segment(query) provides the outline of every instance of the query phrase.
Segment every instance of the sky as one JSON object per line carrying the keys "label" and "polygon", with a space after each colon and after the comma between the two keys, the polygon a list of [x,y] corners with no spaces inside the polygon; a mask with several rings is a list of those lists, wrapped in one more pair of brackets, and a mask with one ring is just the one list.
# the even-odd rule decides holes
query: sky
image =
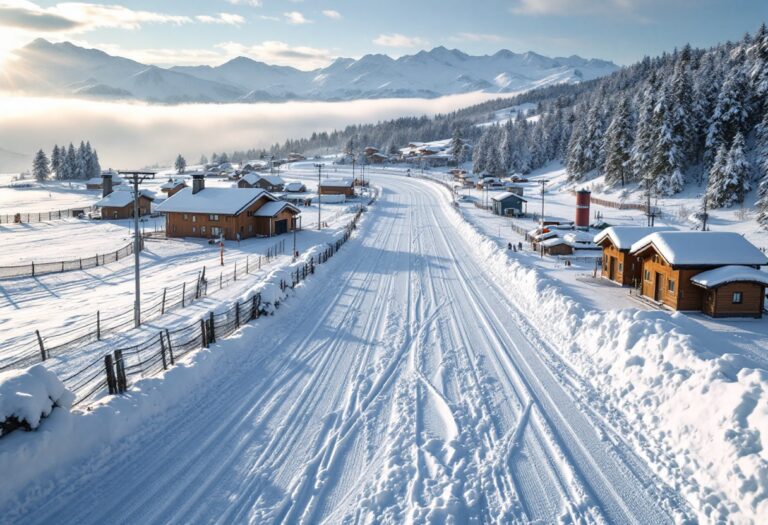
{"label": "sky", "polygon": [[9,56],[11,51],[40,36],[52,41],[68,41],[159,66],[204,64],[217,65],[240,54],[272,64],[288,65],[307,70],[325,66],[338,57],[358,58],[369,53],[384,53],[395,57],[442,45],[474,54],[489,54],[503,48],[518,52],[533,51],[550,56],[576,55],[610,60],[623,65],[690,43],[696,47],[706,47],[754,32],[762,21],[768,20],[768,0],[423,0],[419,2],[400,0],[175,0],[152,0],[93,2],[60,2],[48,0],[0,0],[0,59]]}

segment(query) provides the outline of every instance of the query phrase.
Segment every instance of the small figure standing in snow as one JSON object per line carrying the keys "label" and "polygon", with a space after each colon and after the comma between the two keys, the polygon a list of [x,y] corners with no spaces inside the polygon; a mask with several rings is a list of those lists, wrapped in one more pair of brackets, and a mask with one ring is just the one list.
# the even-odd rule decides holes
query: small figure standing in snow
{"label": "small figure standing in snow", "polygon": [[512,242],[508,243],[508,250],[511,250],[512,248],[512,243],[510,243]]}

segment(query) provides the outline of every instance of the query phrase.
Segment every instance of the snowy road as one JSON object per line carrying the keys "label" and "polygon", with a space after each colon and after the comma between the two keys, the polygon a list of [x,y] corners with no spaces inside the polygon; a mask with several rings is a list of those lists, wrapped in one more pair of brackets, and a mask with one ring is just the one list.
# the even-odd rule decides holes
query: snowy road
{"label": "snowy road", "polygon": [[679,496],[661,483],[619,437],[585,410],[533,328],[484,271],[470,244],[455,231],[454,213],[439,185],[391,175],[375,179],[385,190],[359,234],[330,265],[275,316],[258,322],[244,360],[235,357],[183,405],[147,422],[140,431],[37,485],[1,510],[0,514],[27,523],[173,522],[184,523],[444,522],[452,515],[456,522],[668,523],[686,513]]}

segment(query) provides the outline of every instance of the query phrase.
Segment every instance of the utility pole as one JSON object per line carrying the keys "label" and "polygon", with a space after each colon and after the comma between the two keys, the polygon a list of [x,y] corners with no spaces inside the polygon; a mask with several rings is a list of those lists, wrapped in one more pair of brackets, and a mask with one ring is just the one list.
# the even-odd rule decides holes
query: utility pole
{"label": "utility pole", "polygon": [[541,186],[541,210],[540,225],[543,230],[544,224],[544,205],[545,185],[549,182],[546,180],[541,180],[537,182],[542,185]]}
{"label": "utility pole", "polygon": [[[321,196],[320,192],[321,184],[321,176],[323,164],[318,163],[314,165],[318,170],[318,226],[318,230],[321,230]],[[353,168],[354,166],[354,159],[353,161]]]}
{"label": "utility pole", "polygon": [[127,177],[133,185],[133,194],[134,200],[133,204],[134,232],[134,266],[135,288],[134,313],[134,321],[135,327],[139,327],[141,323],[140,279],[140,263],[141,235],[139,231],[139,201],[140,197],[139,188],[139,183],[144,181],[150,176],[154,176],[154,172],[140,171],[119,171],[118,173]]}
{"label": "utility pole", "polygon": [[708,196],[705,190],[703,201],[703,218],[702,231],[707,231],[708,211]]}

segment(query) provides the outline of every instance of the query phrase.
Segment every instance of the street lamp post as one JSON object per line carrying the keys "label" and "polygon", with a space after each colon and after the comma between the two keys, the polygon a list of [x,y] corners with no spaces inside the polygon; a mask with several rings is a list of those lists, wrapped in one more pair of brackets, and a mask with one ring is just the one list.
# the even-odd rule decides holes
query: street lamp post
{"label": "street lamp post", "polygon": [[318,199],[317,197],[318,205],[318,230],[321,230],[321,192],[320,194],[321,186],[321,176],[323,165],[319,163],[315,164],[318,170]]}

